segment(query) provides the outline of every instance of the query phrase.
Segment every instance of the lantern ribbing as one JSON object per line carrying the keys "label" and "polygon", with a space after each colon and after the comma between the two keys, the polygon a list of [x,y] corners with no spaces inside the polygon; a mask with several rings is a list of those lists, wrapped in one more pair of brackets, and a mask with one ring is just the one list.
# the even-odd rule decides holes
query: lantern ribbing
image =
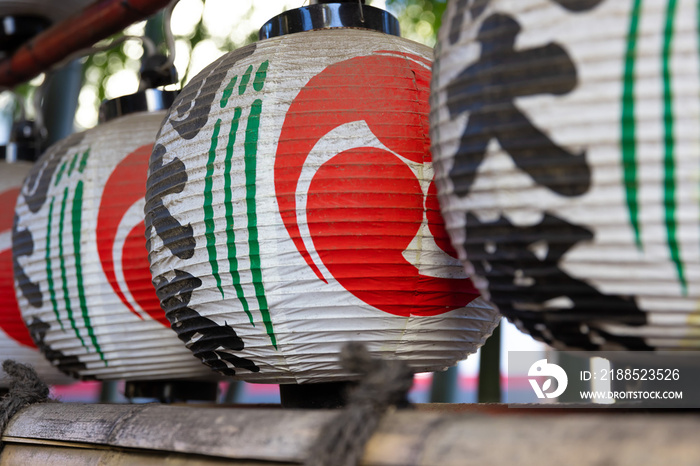
{"label": "lantern ribbing", "polygon": [[360,29],[340,28],[295,33],[263,40],[229,53],[207,67],[182,90],[162,125],[151,157],[145,212],[151,273],[161,304],[180,339],[201,361],[221,373],[247,381],[270,383],[334,383],[357,377],[338,364],[337,355],[345,342],[362,341],[375,356],[403,359],[413,371],[443,370],[476,350],[491,333],[500,316],[480,298],[451,249],[438,208],[427,132],[431,49],[389,34]]}
{"label": "lantern ribbing", "polygon": [[697,7],[672,0],[658,2],[591,0],[578,2],[559,0],[513,2],[490,0],[482,2],[450,2],[439,41],[432,87],[431,132],[440,199],[452,241],[481,291],[520,329],[556,347],[595,350],[675,350],[700,348],[697,304],[700,297],[700,211],[697,192],[700,113],[700,64],[697,39],[700,32]]}

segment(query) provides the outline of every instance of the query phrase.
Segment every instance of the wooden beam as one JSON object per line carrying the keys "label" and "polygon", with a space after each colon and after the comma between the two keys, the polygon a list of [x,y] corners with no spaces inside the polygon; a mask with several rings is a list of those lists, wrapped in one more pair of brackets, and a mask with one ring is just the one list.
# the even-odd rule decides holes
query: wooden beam
{"label": "wooden beam", "polygon": [[0,87],[10,87],[28,80],[55,65],[76,51],[89,47],[132,24],[146,18],[166,6],[170,0],[100,0],[89,6],[79,13],[54,25],[22,46],[10,57],[0,61]]}
{"label": "wooden beam", "polygon": [[[222,465],[239,466],[261,466],[260,462],[240,461],[217,458],[209,458],[192,455],[165,453],[155,453],[135,451],[124,451],[70,448],[50,446],[8,445],[0,455],[0,463],[10,465],[35,465],[39,464],[54,465],[89,466],[99,465],[122,466],[131,466],[135,465],[146,466],[154,466],[166,464],[170,466],[218,466]],[[275,466],[287,466],[291,463],[275,463]]]}
{"label": "wooden beam", "polygon": [[[602,414],[572,410],[555,415],[537,413],[537,409],[509,411],[505,406],[494,415],[476,410],[465,415],[415,410],[393,411],[387,414],[366,447],[363,465],[477,465],[527,464],[576,466],[594,464],[655,464],[700,465],[700,443],[696,440],[700,427],[700,417],[694,412],[682,413],[615,412],[607,409]],[[56,448],[85,447],[98,449],[125,450],[162,455],[181,454],[241,461],[259,461],[263,464],[276,463],[302,464],[312,444],[319,435],[323,435],[325,423],[332,422],[338,412],[273,409],[203,408],[183,406],[145,405],[97,405],[49,403],[26,408],[12,420],[3,437],[8,446],[35,448]]]}

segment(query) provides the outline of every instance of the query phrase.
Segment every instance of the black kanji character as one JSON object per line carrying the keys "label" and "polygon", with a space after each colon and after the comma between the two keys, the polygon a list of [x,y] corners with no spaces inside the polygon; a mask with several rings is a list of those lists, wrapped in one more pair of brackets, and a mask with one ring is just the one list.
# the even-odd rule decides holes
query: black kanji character
{"label": "black kanji character", "polygon": [[240,351],[244,349],[244,343],[232,327],[226,324],[220,325],[210,319],[202,316],[192,308],[188,307],[193,291],[202,285],[201,280],[184,271],[174,270],[175,276],[170,282],[165,276],[161,275],[154,280],[157,295],[169,321],[172,329],[176,331],[180,340],[205,364],[225,375],[235,375],[236,371],[231,367],[242,368],[252,372],[259,372],[259,368],[253,361],[233,355],[233,351]]}
{"label": "black kanji character", "polygon": [[449,26],[449,36],[448,36],[450,44],[454,44],[459,40],[464,20],[464,12],[468,11],[472,20],[478,18],[484,11],[488,5],[490,0],[457,0],[457,4],[455,10],[458,12],[452,18],[452,20]]}
{"label": "black kanji character", "polygon": [[81,132],[72,134],[54,145],[50,151],[37,162],[23,183],[22,194],[27,206],[32,213],[37,213],[45,203],[50,186],[57,168],[69,150],[79,145],[85,137],[85,132]]}
{"label": "black kanji character", "polygon": [[[453,15],[452,20],[449,26],[449,33],[448,37],[450,44],[455,44],[459,39],[465,18],[464,13],[468,12],[472,22],[481,16],[490,2],[490,0],[457,0],[455,10],[457,13]],[[552,0],[569,11],[576,12],[589,11],[599,4],[604,0]]]}
{"label": "black kanji character", "polygon": [[453,118],[466,112],[469,118],[460,143],[450,175],[457,195],[464,196],[468,194],[475,179],[478,166],[482,163],[489,141],[496,139],[502,148],[511,156],[518,167],[526,172],[538,183],[561,195],[576,196],[584,193],[590,188],[590,171],[584,154],[573,154],[553,142],[527,118],[515,104],[515,98],[543,94],[566,94],[575,88],[577,81],[576,68],[566,51],[559,45],[552,43],[539,47],[515,51],[514,46],[521,27],[513,18],[503,14],[493,14],[483,21],[477,38],[482,47],[479,61],[468,67],[447,86],[447,101],[449,110]]}
{"label": "black kanji character", "polygon": [[190,85],[184,88],[172,105],[167,120],[183,139],[191,140],[195,138],[206,124],[212,109],[212,104],[217,92],[228,72],[236,62],[253,54],[257,48],[256,44],[251,44],[233,51],[220,60],[213,63],[206,68],[194,79]]}
{"label": "black kanji character", "polygon": [[[50,186],[57,168],[70,149],[80,144],[84,138],[85,133],[74,133],[55,145],[46,155],[36,162],[30,173],[24,181],[21,195],[31,213],[37,213],[45,204]],[[41,307],[43,302],[43,296],[40,286],[30,280],[18,260],[19,257],[32,255],[34,251],[34,241],[32,231],[28,228],[19,230],[19,217],[15,215],[12,232],[13,266],[20,290],[32,307]]]}
{"label": "black kanji character", "polygon": [[604,0],[553,0],[553,1],[569,11],[578,12],[587,11],[592,9],[600,4]]}
{"label": "black kanji character", "polygon": [[40,308],[43,303],[43,297],[40,286],[36,283],[32,282],[23,269],[19,261],[20,257],[33,255],[35,246],[33,236],[29,229],[20,230],[18,225],[19,223],[19,218],[16,214],[14,218],[12,232],[12,242],[13,252],[12,257],[14,274],[20,290],[29,303],[32,307]]}
{"label": "black kanji character", "polygon": [[146,205],[145,209],[146,213],[145,221],[147,242],[147,249],[151,247],[150,241],[152,228],[155,228],[156,232],[171,253],[181,259],[190,259],[194,254],[196,242],[193,236],[193,230],[190,224],[183,225],[173,217],[163,202],[163,196],[181,193],[185,188],[188,178],[186,168],[183,162],[177,157],[167,164],[163,164],[163,159],[167,151],[163,145],[156,144],[151,155],[149,168],[150,174],[147,181]]}
{"label": "black kanji character", "polygon": [[[156,292],[172,328],[195,356],[207,365],[225,375],[235,375],[234,367],[243,368],[253,372],[259,372],[259,368],[250,360],[236,356],[231,352],[244,350],[244,343],[232,327],[226,324],[221,325],[201,315],[189,306],[193,291],[202,286],[202,281],[188,273],[180,270],[174,270],[175,276],[171,281],[163,274],[153,280]],[[176,157],[170,163],[164,164],[163,159],[167,151],[164,146],[157,143],[151,156],[149,176],[147,186],[147,200],[146,209],[147,246],[150,250],[150,239],[153,228],[161,239],[165,247],[175,256],[184,260],[194,257],[196,242],[191,224],[184,225],[174,218],[162,201],[165,195],[182,193],[189,178],[183,161]]]}
{"label": "black kanji character", "polygon": [[[632,297],[603,294],[591,285],[568,274],[558,265],[564,255],[579,242],[592,240],[593,235],[591,231],[583,227],[571,224],[546,212],[540,224],[522,227],[513,224],[503,216],[493,222],[481,222],[474,214],[466,213],[466,219],[469,233],[464,245],[467,255],[477,274],[488,277],[491,300],[505,316],[518,321],[530,334],[549,343],[560,341],[568,346],[591,350],[600,349],[600,342],[595,339],[588,326],[605,340],[618,343],[629,349],[651,349],[642,339],[609,335],[595,325],[603,323],[615,323],[633,326],[646,325],[646,314],[641,311]],[[545,309],[545,303],[567,297],[568,305],[555,309]]]}
{"label": "black kanji character", "polygon": [[46,334],[50,328],[49,324],[41,320],[37,317],[33,317],[31,322],[27,326],[31,336],[40,351],[49,362],[59,370],[65,374],[75,378],[79,378],[82,380],[94,380],[94,377],[89,377],[81,376],[81,372],[87,370],[86,364],[80,361],[77,355],[68,356],[58,350],[52,349],[45,341]]}

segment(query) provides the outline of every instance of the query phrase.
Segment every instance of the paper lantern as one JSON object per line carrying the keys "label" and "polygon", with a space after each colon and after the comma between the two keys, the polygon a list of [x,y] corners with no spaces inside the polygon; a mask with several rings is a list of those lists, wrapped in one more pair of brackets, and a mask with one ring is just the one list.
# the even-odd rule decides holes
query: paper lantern
{"label": "paper lantern", "polygon": [[[28,174],[33,164],[27,162],[7,163],[0,159],[0,362],[9,359],[33,366],[38,372],[42,379],[51,384],[65,384],[73,381],[68,377],[64,376],[47,362],[38,350],[31,337],[29,332],[22,319],[15,295],[13,273],[12,244],[12,232],[15,202],[19,193],[22,179]],[[0,375],[0,388],[7,388],[9,381],[3,371]]]}
{"label": "paper lantern", "polygon": [[[72,135],[50,147],[37,162],[25,181],[16,207],[17,231],[13,241],[17,298],[24,318],[38,344],[53,364],[65,371],[82,378],[143,380],[210,377],[215,374],[193,358],[172,333],[160,307],[151,282],[145,246],[143,212],[148,160],[164,111],[141,111],[116,118],[93,129]],[[164,94],[152,90],[113,101],[111,110],[162,107]]]}
{"label": "paper lantern", "polygon": [[337,364],[339,350],[346,341],[362,341],[376,354],[404,359],[417,371],[442,370],[479,348],[498,322],[498,314],[480,298],[452,252],[437,205],[428,136],[428,107],[431,49],[381,32],[357,29],[329,29],[273,37],[231,52],[207,67],[182,90],[161,129],[151,157],[146,202],[146,232],[154,284],[173,329],[199,359],[224,374],[255,382],[295,383],[340,381],[350,377]]}
{"label": "paper lantern", "polygon": [[450,2],[440,33],[432,92],[431,132],[441,205],[452,241],[484,295],[526,332],[557,347],[596,349],[659,349],[700,347],[698,303],[700,296],[700,205],[699,201],[700,83],[695,5],[676,2],[622,2],[610,0],[549,0],[512,2],[493,0],[476,2]]}

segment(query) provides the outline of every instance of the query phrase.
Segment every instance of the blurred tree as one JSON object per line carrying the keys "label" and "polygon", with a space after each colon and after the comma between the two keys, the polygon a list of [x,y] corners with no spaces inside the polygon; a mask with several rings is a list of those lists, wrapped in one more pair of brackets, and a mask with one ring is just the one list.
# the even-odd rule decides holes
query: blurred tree
{"label": "blurred tree", "polygon": [[437,32],[441,24],[442,17],[447,5],[447,0],[386,0],[387,8],[395,14],[399,19],[403,36],[410,39],[423,43],[429,46],[434,46],[436,42]]}
{"label": "blurred tree", "polygon": [[[173,30],[176,43],[176,53],[175,64],[178,70],[179,82],[174,88],[179,88],[219,55],[257,40],[257,29],[267,18],[283,11],[279,8],[293,8],[299,6],[302,0],[286,0],[273,7],[271,3],[254,0],[237,0],[234,13],[228,0],[180,0],[173,14]],[[75,120],[78,130],[96,125],[97,109],[103,100],[134,92],[138,89],[138,73],[143,52],[143,46],[136,40],[128,40],[108,50],[92,54],[83,59],[84,84],[80,92],[78,109]],[[403,37],[434,47],[447,0],[369,0],[367,4],[386,8],[399,18]],[[146,34],[150,37],[158,36],[154,28],[162,27],[162,20],[155,19],[146,29],[146,22],[137,23],[99,44],[106,44],[126,34],[137,36]],[[41,77],[19,86],[14,90],[29,103],[36,87],[42,82]],[[30,116],[33,112],[31,102],[26,106]],[[223,15],[227,17],[230,24],[222,23]],[[167,53],[162,42],[159,46],[160,51]]]}

